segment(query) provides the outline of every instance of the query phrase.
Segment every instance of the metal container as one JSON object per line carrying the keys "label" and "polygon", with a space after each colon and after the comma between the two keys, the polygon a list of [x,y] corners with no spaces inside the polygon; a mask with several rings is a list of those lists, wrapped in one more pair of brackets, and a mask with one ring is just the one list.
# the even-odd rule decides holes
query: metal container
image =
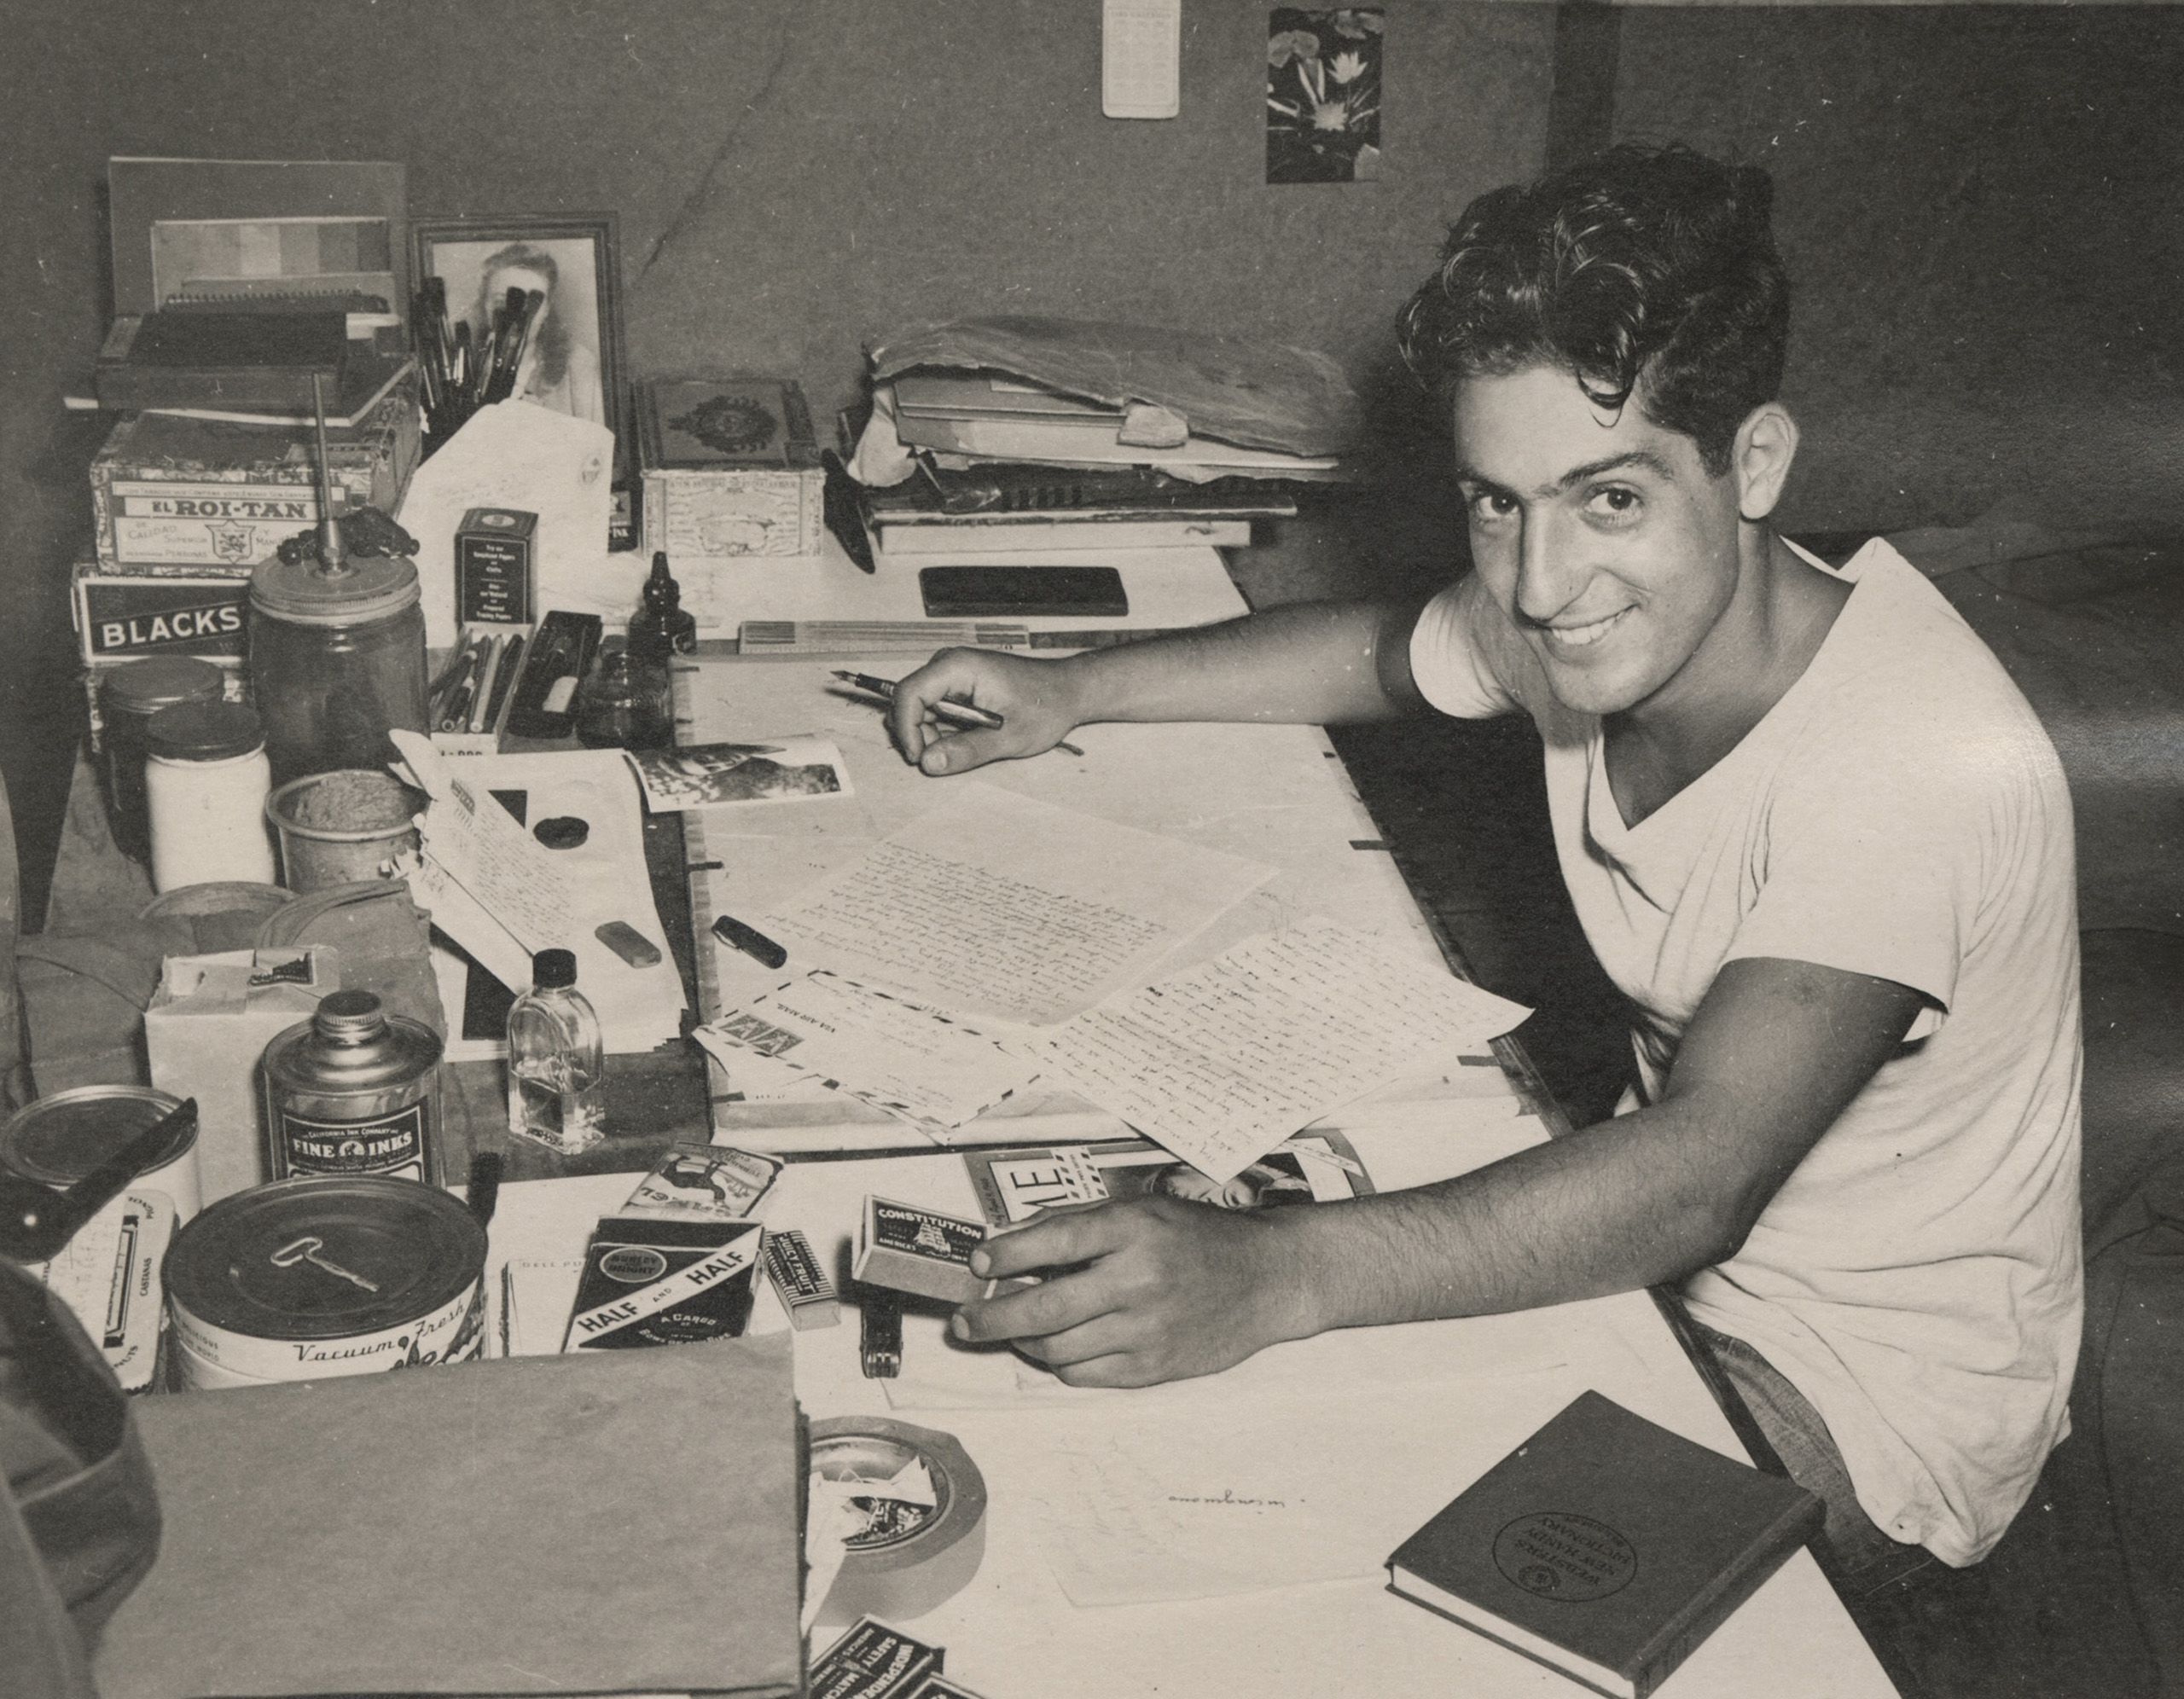
{"label": "metal container", "polygon": [[444,1047],[439,1035],[422,1022],[383,1012],[378,997],[364,991],[340,991],[323,998],[312,1018],[283,1030],[268,1044],[264,1058],[269,1176],[276,1180],[290,1175],[385,1176],[442,1185],[439,1066]]}
{"label": "metal container", "polygon": [[265,799],[264,810],[278,834],[283,883],[299,895],[380,877],[388,862],[419,844],[414,817],[426,808],[426,797],[385,770],[340,770],[304,775],[279,786]]}
{"label": "metal container", "polygon": [[427,731],[425,632],[415,565],[402,557],[366,557],[328,570],[313,561],[266,561],[252,576],[248,648],[256,700],[265,722],[275,784],[317,771],[380,768],[395,753],[386,734],[391,728]]}
{"label": "metal container", "polygon": [[[161,1090],[129,1086],[90,1084],[38,1099],[16,1113],[0,1131],[0,1165],[17,1175],[63,1189],[87,1175],[127,1143],[178,1107],[182,1099]],[[161,1149],[140,1171],[136,1187],[163,1192],[172,1203],[177,1221],[189,1220],[200,1209],[200,1190],[197,1163],[197,1126],[195,1120],[175,1129]]]}
{"label": "metal container", "polygon": [[209,1206],[177,1236],[165,1261],[165,1280],[180,1383],[198,1389],[321,1378],[471,1360],[481,1351],[485,1229],[460,1202],[444,1191],[392,1180],[295,1178],[242,1192]]}
{"label": "metal container", "polygon": [[151,716],[164,708],[191,703],[212,703],[221,699],[224,683],[220,670],[207,661],[184,656],[154,656],[112,669],[99,687],[110,825],[116,845],[140,861],[149,856],[150,845],[144,775],[147,729]]}

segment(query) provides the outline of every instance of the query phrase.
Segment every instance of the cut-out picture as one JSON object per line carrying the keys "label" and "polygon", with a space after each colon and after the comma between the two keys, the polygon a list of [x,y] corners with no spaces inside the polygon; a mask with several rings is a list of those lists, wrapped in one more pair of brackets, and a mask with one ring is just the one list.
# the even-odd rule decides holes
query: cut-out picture
{"label": "cut-out picture", "polygon": [[629,753],[650,808],[655,811],[681,811],[737,803],[773,802],[849,794],[851,788],[838,749],[829,739],[797,735],[767,744],[717,744]]}
{"label": "cut-out picture", "polygon": [[1268,183],[1333,183],[1370,180],[1379,174],[1384,13],[1380,8],[1310,9],[1284,7],[1270,11],[1267,59],[1267,179]]}

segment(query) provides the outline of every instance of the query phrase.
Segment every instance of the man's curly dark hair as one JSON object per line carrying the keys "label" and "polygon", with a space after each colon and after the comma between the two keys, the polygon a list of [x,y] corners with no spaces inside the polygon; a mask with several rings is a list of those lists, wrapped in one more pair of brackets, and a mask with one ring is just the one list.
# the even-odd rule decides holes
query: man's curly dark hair
{"label": "man's curly dark hair", "polygon": [[1649,419],[1693,438],[1710,473],[1728,472],[1738,428],[1753,408],[1778,396],[1788,339],[1789,287],[1770,228],[1772,182],[1761,167],[1721,163],[1685,147],[1620,145],[1554,172],[1530,186],[1507,186],[1474,200],[1449,232],[1437,272],[1411,299],[1398,320],[1399,347],[1414,374],[1444,406],[1460,380],[1548,364],[1571,372],[1596,404],[1615,410],[1635,397]]}

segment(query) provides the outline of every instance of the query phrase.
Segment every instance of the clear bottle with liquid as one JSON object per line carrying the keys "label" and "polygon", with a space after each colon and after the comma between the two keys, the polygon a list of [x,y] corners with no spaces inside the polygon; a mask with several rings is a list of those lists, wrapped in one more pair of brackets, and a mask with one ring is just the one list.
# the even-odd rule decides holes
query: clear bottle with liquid
{"label": "clear bottle with liquid", "polygon": [[597,1016],[588,999],[576,988],[577,964],[572,951],[556,948],[538,952],[533,958],[533,988],[514,1002],[508,1022],[508,1093],[510,1130],[565,1155],[579,1153],[598,1144],[605,1134],[601,1105],[604,1047]]}

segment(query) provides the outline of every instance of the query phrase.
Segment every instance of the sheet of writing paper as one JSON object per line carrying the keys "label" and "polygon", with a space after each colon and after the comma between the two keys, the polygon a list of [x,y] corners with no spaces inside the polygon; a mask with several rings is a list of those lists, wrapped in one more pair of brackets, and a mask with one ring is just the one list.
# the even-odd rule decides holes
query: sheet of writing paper
{"label": "sheet of writing paper", "polygon": [[[1153,1410],[1126,1422],[1074,1417],[1052,1424],[1055,1484],[1044,1505],[1042,1551],[1062,1591],[1080,1608],[1220,1596],[1316,1581],[1383,1576],[1387,1554],[1442,1505],[1515,1446],[1583,1385],[1574,1371],[1564,1371],[1472,1384],[1444,1383],[1408,1406],[1357,1400],[1348,1389],[1320,1402],[1289,1394],[1246,1406],[1232,1403],[1217,1432],[1178,1412]],[[1327,1443],[1326,1434],[1372,1432],[1371,1447]]]}
{"label": "sheet of writing paper", "polygon": [[834,968],[861,982],[887,986],[950,1013],[1035,1026],[1054,1024],[1142,977],[1183,939],[1202,930],[1274,874],[1269,867],[1037,801],[989,785],[951,779],[937,806],[763,922],[761,929],[789,946],[792,964]]}
{"label": "sheet of writing paper", "polygon": [[1079,1092],[1220,1181],[1226,1181],[1292,1132],[1396,1077],[1454,1065],[1458,1054],[1521,1022],[1528,1010],[1401,956],[1365,934],[1317,920],[1248,941],[1198,969],[1108,1000],[1038,1041],[1034,1053]]}
{"label": "sheet of writing paper", "polygon": [[557,942],[570,911],[573,894],[566,871],[490,793],[485,764],[457,764],[443,758],[420,734],[398,730],[391,734],[432,802],[420,825],[426,853],[531,951],[548,948]]}
{"label": "sheet of writing paper", "polygon": [[[419,543],[416,560],[428,646],[450,648],[457,639],[452,539],[467,510],[480,506],[537,513],[537,579],[542,606],[584,608],[586,588],[606,565],[614,442],[610,429],[526,401],[512,400],[483,408],[413,473],[396,518]],[[639,565],[623,571],[629,593],[616,606],[624,618],[634,604]]]}
{"label": "sheet of writing paper", "polygon": [[751,1052],[833,1081],[851,1096],[914,1123],[943,1144],[956,1128],[1029,1082],[1033,1065],[1003,1050],[986,1035],[926,1008],[821,971],[733,1010],[697,1029],[694,1035],[731,1071]]}

